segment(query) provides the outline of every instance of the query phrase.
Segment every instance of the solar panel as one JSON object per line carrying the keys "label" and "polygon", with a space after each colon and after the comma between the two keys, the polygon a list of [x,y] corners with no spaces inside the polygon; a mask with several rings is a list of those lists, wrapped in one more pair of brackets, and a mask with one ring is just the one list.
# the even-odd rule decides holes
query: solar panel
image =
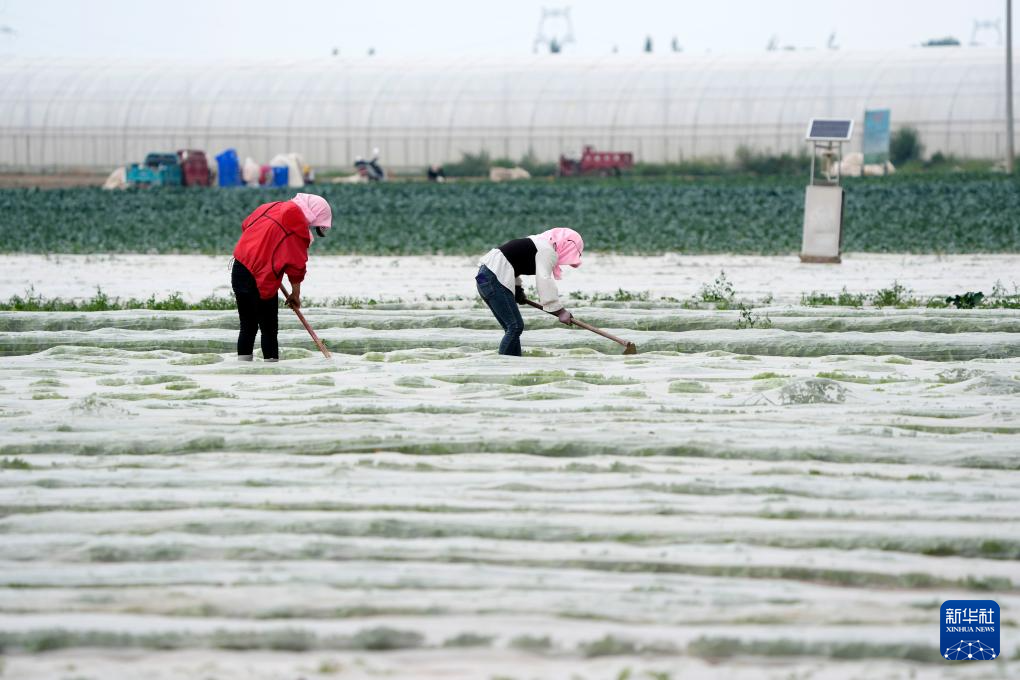
{"label": "solar panel", "polygon": [[847,142],[851,139],[854,121],[851,119],[812,119],[809,123],[806,139],[808,141],[832,141]]}

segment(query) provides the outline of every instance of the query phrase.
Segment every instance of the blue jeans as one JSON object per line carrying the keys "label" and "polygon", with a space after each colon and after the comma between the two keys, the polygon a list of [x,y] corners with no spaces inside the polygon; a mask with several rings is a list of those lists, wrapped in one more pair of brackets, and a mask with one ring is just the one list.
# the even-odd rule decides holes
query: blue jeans
{"label": "blue jeans", "polygon": [[482,264],[475,278],[478,292],[504,330],[504,336],[499,346],[499,354],[503,355],[522,356],[520,337],[524,329],[524,322],[513,293],[505,287],[487,267]]}

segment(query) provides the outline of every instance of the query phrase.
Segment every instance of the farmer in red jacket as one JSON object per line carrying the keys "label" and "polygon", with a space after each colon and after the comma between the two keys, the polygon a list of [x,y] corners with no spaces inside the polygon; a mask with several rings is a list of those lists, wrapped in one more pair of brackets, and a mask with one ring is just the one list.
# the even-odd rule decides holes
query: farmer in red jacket
{"label": "farmer in red jacket", "polygon": [[232,281],[240,319],[240,331],[237,344],[238,360],[252,361],[256,332],[262,331],[261,344],[264,360],[278,361],[278,290],[286,273],[293,289],[285,303],[295,308],[300,307],[301,282],[305,277],[309,246],[314,237],[311,230],[323,238],[331,227],[331,209],[327,201],[318,195],[299,193],[289,201],[268,203],[260,206],[242,222],[242,235],[235,248]]}

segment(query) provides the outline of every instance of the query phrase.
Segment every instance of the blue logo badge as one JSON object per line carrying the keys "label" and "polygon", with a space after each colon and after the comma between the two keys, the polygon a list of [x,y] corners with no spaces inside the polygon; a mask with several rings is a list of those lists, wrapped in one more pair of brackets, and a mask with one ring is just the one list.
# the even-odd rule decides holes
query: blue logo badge
{"label": "blue logo badge", "polygon": [[943,603],[940,608],[941,628],[941,653],[944,659],[953,661],[962,660],[995,660],[1000,654],[1000,609],[998,604],[991,600],[950,600]]}

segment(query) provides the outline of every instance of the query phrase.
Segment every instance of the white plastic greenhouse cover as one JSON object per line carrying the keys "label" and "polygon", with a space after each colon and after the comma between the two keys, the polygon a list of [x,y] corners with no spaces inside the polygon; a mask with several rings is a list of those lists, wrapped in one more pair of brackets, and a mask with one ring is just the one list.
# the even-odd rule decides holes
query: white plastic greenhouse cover
{"label": "white plastic greenhouse cover", "polygon": [[[994,158],[1005,154],[1004,58],[1000,50],[968,48],[919,48],[886,52],[785,52],[738,56],[646,55],[580,59],[557,54],[523,59],[446,60],[326,59],[308,61],[206,63],[0,59],[0,166],[11,168],[109,167],[140,160],[148,152],[198,147],[213,155],[231,146],[263,163],[279,152],[296,151],[315,167],[350,167],[354,157],[379,146],[385,166],[418,167],[460,159],[461,153],[485,151],[495,157],[519,158],[530,151],[541,161],[554,161],[561,152],[576,154],[585,143],[601,149],[634,152],[637,162],[664,162],[703,157],[731,157],[740,145],[759,151],[800,152],[806,123],[812,117],[849,117],[861,121],[866,108],[891,108],[893,128],[908,124],[918,129],[927,153],[938,151],[963,157]],[[860,148],[860,133],[849,150]]]}

